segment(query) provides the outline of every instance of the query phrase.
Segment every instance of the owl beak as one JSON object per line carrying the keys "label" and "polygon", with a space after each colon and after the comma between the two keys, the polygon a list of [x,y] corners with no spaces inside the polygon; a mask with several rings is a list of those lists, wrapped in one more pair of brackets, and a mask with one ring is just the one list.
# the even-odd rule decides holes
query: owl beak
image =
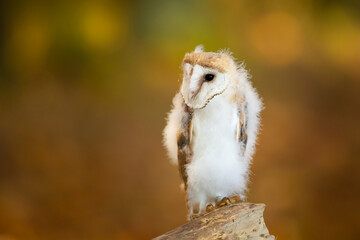
{"label": "owl beak", "polygon": [[188,94],[190,100],[192,100],[197,96],[201,89],[203,82],[204,81],[199,80],[195,79],[197,80],[191,82],[189,88],[188,87],[189,94],[189,96]]}
{"label": "owl beak", "polygon": [[192,100],[196,97],[197,93],[198,95],[199,90],[195,91],[190,91],[189,97],[191,101]]}

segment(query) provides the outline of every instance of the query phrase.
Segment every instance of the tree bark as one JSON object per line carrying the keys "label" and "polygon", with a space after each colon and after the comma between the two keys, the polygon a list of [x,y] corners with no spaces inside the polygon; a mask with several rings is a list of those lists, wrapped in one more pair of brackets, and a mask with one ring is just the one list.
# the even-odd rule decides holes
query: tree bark
{"label": "tree bark", "polygon": [[179,239],[183,240],[192,239],[216,240],[223,239],[254,240],[266,239],[269,240],[275,240],[274,236],[270,235],[264,221],[263,214],[265,208],[265,204],[243,203],[239,203],[222,207],[214,210],[204,215],[181,226],[155,238],[154,240],[175,239]]}

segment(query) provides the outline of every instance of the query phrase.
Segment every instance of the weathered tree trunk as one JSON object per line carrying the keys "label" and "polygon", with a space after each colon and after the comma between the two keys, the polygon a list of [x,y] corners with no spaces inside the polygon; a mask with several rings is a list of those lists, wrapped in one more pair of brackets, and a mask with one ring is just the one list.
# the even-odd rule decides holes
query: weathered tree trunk
{"label": "weathered tree trunk", "polygon": [[242,203],[238,203],[216,209],[200,217],[185,224],[162,235],[153,240],[176,239],[205,239],[213,240],[225,239],[258,240],[262,239],[275,240],[274,236],[270,235],[263,218],[263,213],[265,208],[265,204]]}

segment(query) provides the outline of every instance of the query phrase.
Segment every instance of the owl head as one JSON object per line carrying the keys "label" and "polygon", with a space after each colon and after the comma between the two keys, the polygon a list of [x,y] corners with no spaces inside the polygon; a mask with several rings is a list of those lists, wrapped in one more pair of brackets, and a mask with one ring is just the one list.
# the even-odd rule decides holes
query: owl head
{"label": "owl head", "polygon": [[223,93],[229,87],[233,73],[236,72],[237,66],[234,60],[228,52],[222,52],[216,53],[203,51],[203,46],[200,45],[195,48],[195,51],[186,54],[182,62],[183,76],[183,80],[180,91],[187,105],[191,108],[197,109],[204,108],[215,96]]}

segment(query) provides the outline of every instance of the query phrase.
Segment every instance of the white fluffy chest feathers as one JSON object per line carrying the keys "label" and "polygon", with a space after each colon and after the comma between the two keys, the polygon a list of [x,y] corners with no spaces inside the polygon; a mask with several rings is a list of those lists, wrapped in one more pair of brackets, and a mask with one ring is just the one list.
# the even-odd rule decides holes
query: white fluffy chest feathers
{"label": "white fluffy chest feathers", "polygon": [[237,109],[236,104],[227,102],[228,101],[224,95],[219,95],[214,98],[205,108],[201,109],[195,110],[193,114],[192,125],[193,129],[192,130],[192,140],[196,144],[197,141],[202,142],[209,143],[209,141],[216,142],[220,143],[227,139],[236,142],[236,130],[238,122],[238,113]]}

